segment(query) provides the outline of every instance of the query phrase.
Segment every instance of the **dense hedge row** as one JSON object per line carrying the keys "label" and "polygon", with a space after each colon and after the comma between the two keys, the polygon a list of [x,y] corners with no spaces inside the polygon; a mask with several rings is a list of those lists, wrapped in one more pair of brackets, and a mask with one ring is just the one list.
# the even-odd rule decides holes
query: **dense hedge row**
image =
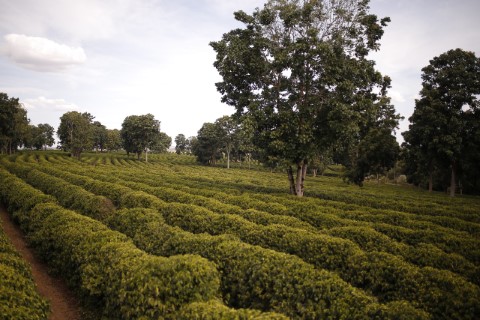
{"label": "dense hedge row", "polygon": [[[49,304],[37,292],[30,268],[13,246],[0,225],[0,318],[5,319],[17,319],[34,320],[47,319],[49,312]],[[0,168],[0,181],[3,176]]]}
{"label": "dense hedge row", "polygon": [[15,163],[4,163],[4,166],[9,170],[26,181],[34,187],[39,189],[47,194],[54,196],[58,200],[60,204],[73,210],[78,210],[96,219],[102,219],[114,212],[115,208],[111,201],[105,197],[93,194],[80,187],[71,184],[61,179],[57,178],[33,168]]}
{"label": "dense hedge row", "polygon": [[[258,226],[234,215],[219,215],[197,207],[179,204],[170,204],[161,211],[167,223],[178,226],[195,233],[207,232],[211,234],[221,234],[228,233],[237,235],[245,242],[280,251],[297,255],[307,262],[311,263],[318,267],[338,272],[342,278],[355,286],[365,289],[373,294],[383,301],[407,300],[417,304],[437,317],[442,316],[449,318],[459,315],[466,319],[480,313],[480,307],[477,303],[480,299],[480,292],[478,287],[466,281],[461,277],[451,272],[437,270],[432,273],[433,268],[419,268],[396,256],[387,253],[369,252],[364,252],[350,241],[324,235],[316,234],[283,226]],[[441,297],[428,295],[429,290],[443,292]],[[445,283],[449,285],[449,290],[441,290]]]}
{"label": "dense hedge row", "polygon": [[378,304],[373,298],[352,287],[333,274],[323,270],[316,270],[310,265],[295,257],[243,243],[230,236],[213,236],[206,234],[192,234],[166,224],[163,219],[155,210],[143,209],[125,209],[110,217],[110,226],[130,236],[138,246],[149,252],[162,255],[189,253],[199,254],[217,263],[222,276],[222,290],[230,305],[237,307],[245,307],[282,312],[294,318],[325,318],[366,319],[376,318],[421,319],[428,318],[428,314],[413,308],[409,303],[402,303],[402,310],[394,308],[399,302],[383,305]]}
{"label": "dense hedge row", "polygon": [[[219,275],[214,264],[198,256],[193,255],[173,256],[169,258],[149,255],[135,247],[125,235],[111,230],[99,222],[65,209],[53,203],[41,203],[44,199],[41,195],[38,200],[39,204],[30,210],[22,210],[23,203],[16,203],[13,196],[21,192],[23,196],[33,198],[39,195],[37,190],[10,175],[6,181],[16,181],[11,184],[3,183],[0,192],[1,200],[8,203],[10,208],[22,211],[16,215],[22,215],[23,228],[29,231],[28,235],[32,245],[52,267],[66,277],[71,285],[78,287],[84,296],[100,303],[109,317],[128,319],[144,317],[152,318],[171,317],[183,306],[192,302],[207,301],[218,297],[219,289]],[[3,175],[9,176],[2,170]]]}
{"label": "dense hedge row", "polygon": [[[341,314],[358,316],[367,314],[367,305],[378,313],[380,307],[372,307],[375,303],[374,299],[359,292],[353,293],[354,289],[337,277],[325,271],[317,271],[307,264],[299,260],[271,251],[246,245],[239,241],[220,238],[220,242],[214,238],[205,237],[201,241],[204,245],[189,241],[168,246],[175,249],[175,252],[154,252],[158,254],[172,255],[186,253],[198,253],[219,264],[222,275],[222,290],[233,307],[258,308],[264,310],[273,310],[285,312],[289,315],[305,317]],[[137,224],[128,223],[124,224],[134,230],[143,228]],[[107,216],[113,219],[121,218],[121,213]],[[45,252],[58,252],[61,248],[51,248]],[[307,300],[307,291],[317,299]],[[253,273],[258,267],[262,272],[254,277]],[[66,223],[61,219],[57,218],[51,222]],[[326,292],[324,288],[331,288],[333,295]],[[42,234],[38,237],[44,241],[47,235]],[[188,245],[185,251],[178,250],[182,246]],[[47,256],[48,260],[55,261],[55,257]],[[299,299],[303,299],[302,306],[298,305]],[[75,230],[67,230],[67,234],[72,234]],[[199,238],[191,234],[193,241]],[[162,230],[157,229],[156,237]],[[99,265],[100,261],[95,261],[94,265]],[[170,227],[163,225],[170,230],[175,230]],[[128,234],[129,230],[120,230]],[[57,241],[58,246],[65,247]],[[208,247],[206,252],[200,250]],[[156,221],[161,221],[157,215]],[[326,306],[331,306],[329,311]],[[60,225],[52,225],[56,228]],[[100,238],[95,242],[101,242]],[[281,276],[280,280],[275,276]],[[313,302],[325,302],[317,304]],[[189,233],[180,232],[184,235]],[[132,198],[136,197],[134,192]]]}
{"label": "dense hedge row", "polygon": [[[392,240],[388,237],[369,228],[361,227],[352,227],[353,223],[349,221],[340,224],[341,219],[336,216],[320,215],[321,220],[330,219],[328,223],[330,228],[335,226],[335,221],[340,225],[349,225],[349,227],[332,229],[327,233],[356,241],[365,251],[383,251],[404,257],[408,261],[423,266],[431,266],[452,271],[462,275],[474,283],[480,283],[478,268],[472,263],[455,254],[447,254],[432,245],[422,244],[416,247],[406,245]],[[215,209],[215,212],[232,213],[248,218],[255,214],[255,210],[242,210],[237,207],[227,205],[205,197],[199,197],[169,188],[151,187],[142,183],[126,182],[110,175],[109,179],[149,193],[169,202],[192,203]],[[107,183],[92,179],[91,183],[83,184],[88,190],[96,189],[97,193],[105,195],[105,190],[113,190],[120,188],[119,184]],[[64,172],[60,170],[51,168],[43,168],[53,174],[59,175],[73,183],[80,184],[79,180],[85,180],[90,178]],[[317,265],[338,271],[339,265],[344,265],[343,259],[338,263],[326,265],[322,262],[307,260]],[[254,220],[258,220],[268,224],[279,222],[279,219],[271,219],[267,214],[259,214]],[[243,203],[240,196],[234,196],[245,207],[255,204],[255,200],[245,198]],[[280,250],[279,245],[275,245],[276,241],[273,246],[262,241],[256,241],[253,243]],[[218,235],[228,230],[203,230],[191,230],[197,232],[213,232]],[[144,179],[149,183],[158,185],[163,183],[140,177],[130,177],[134,179]],[[395,221],[399,219],[392,212],[390,220]],[[238,224],[240,229],[247,226],[240,220]],[[341,256],[349,255],[348,250],[342,250]],[[315,259],[308,251],[304,253],[311,259]],[[141,207],[154,207],[147,203]],[[287,252],[299,252],[303,248]],[[222,198],[226,198],[225,193],[220,193]],[[283,216],[269,215],[275,217],[285,217]],[[283,225],[289,225],[286,220]],[[113,200],[119,197],[114,195]],[[303,229],[310,230],[307,226]],[[329,256],[336,255],[332,252]],[[100,188],[94,186],[100,184]],[[478,249],[474,246],[473,251]],[[299,226],[292,223],[293,226]]]}
{"label": "dense hedge row", "polygon": [[[206,232],[214,235],[235,234],[244,242],[296,255],[320,269],[325,268],[339,273],[344,280],[373,294],[383,301],[392,301],[386,308],[390,310],[403,308],[398,299],[408,300],[415,306],[425,309],[436,318],[476,318],[479,314],[479,287],[473,284],[479,282],[477,262],[479,257],[478,225],[471,222],[476,217],[472,211],[461,209],[462,213],[456,216],[448,209],[432,214],[413,215],[402,203],[397,209],[407,212],[391,211],[390,203],[372,210],[360,202],[366,193],[350,204],[345,203],[356,194],[349,189],[335,201],[313,198],[301,200],[276,194],[282,188],[274,187],[278,174],[266,179],[255,174],[238,176],[239,172],[214,171],[219,175],[208,176],[200,172],[205,168],[181,167],[182,174],[177,173],[178,167],[160,163],[154,165],[137,162],[127,162],[121,172],[109,164],[98,168],[99,162],[87,167],[69,159],[59,157],[57,162],[63,165],[53,170],[45,160],[37,169],[79,186],[95,194],[101,194],[111,198],[117,206],[129,208],[138,206],[160,210],[166,222],[162,225],[175,225],[196,233]],[[222,237],[186,234],[187,244],[181,242],[187,249],[183,252],[179,249],[165,250],[161,241],[153,241],[151,231],[143,237],[150,239],[142,245],[146,247],[162,245],[163,255],[182,253],[197,253],[217,263],[222,271],[223,259],[210,256],[211,252],[196,252],[194,248],[211,245],[211,241]],[[224,290],[225,276],[222,272],[222,292],[233,307],[238,298],[232,299],[229,291]],[[64,165],[70,165],[75,173],[69,176],[61,173]],[[116,195],[105,195],[108,185],[119,191]],[[324,187],[326,193],[337,192],[341,187]],[[228,238],[241,248],[247,244]],[[252,189],[264,191],[260,195],[248,190]],[[176,236],[171,234],[166,239],[171,242]],[[120,212],[106,217],[115,219]],[[452,270],[454,274],[437,268]],[[28,163],[32,159],[21,158]],[[467,282],[458,273],[472,282]],[[416,263],[420,268],[408,262]]]}

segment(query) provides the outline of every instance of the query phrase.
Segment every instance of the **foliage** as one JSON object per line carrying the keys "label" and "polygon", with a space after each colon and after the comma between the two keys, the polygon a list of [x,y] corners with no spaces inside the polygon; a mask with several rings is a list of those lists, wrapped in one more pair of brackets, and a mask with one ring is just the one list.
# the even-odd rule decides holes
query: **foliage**
{"label": "foliage", "polygon": [[172,138],[165,133],[163,132],[159,132],[156,136],[151,146],[151,150],[154,152],[159,153],[166,153],[170,149],[172,141]]}
{"label": "foliage", "polygon": [[[361,127],[367,121],[361,118],[369,115],[379,107],[375,104],[382,97],[374,93],[374,88],[383,88],[385,80],[374,68],[374,62],[367,59],[368,52],[379,48],[378,42],[381,37],[388,18],[378,21],[376,16],[368,13],[368,1],[314,1],[306,2],[269,0],[262,10],[258,9],[251,15],[241,11],[235,13],[235,19],[245,25],[245,29],[236,29],[224,34],[222,40],[210,43],[217,54],[215,65],[223,79],[216,87],[222,95],[222,101],[236,108],[237,114],[247,114],[254,124],[255,132],[255,143],[271,161],[287,165],[291,192],[302,197],[307,164],[315,157],[339,143],[354,144]],[[291,164],[296,167],[295,176]]]}
{"label": "foliage", "polygon": [[[174,318],[193,315],[205,318],[280,317],[276,314],[258,313],[253,309],[280,313],[291,318],[426,319],[477,319],[480,312],[479,264],[480,260],[480,201],[474,197],[446,198],[440,194],[429,194],[406,186],[380,185],[368,183],[361,189],[343,183],[338,177],[322,176],[308,181],[308,197],[300,199],[283,194],[286,183],[281,175],[264,171],[237,169],[225,170],[195,165],[191,157],[184,155],[152,155],[149,165],[118,154],[84,154],[79,162],[58,152],[26,153],[0,158],[0,165],[16,175],[0,170],[0,196],[15,213],[16,218],[53,265],[67,260],[67,270],[77,270],[80,262],[80,272],[69,271],[69,278],[81,293],[102,303],[110,299],[107,307],[118,302],[114,292],[121,273],[125,285],[132,289],[122,301],[125,313],[134,304],[149,315],[151,303],[135,291],[145,283],[139,280],[144,269],[153,272],[134,251],[113,249],[118,243],[105,235],[120,231],[141,250],[155,256],[199,255],[215,264],[219,285],[214,296],[197,301],[162,302],[156,311],[176,305],[162,316]],[[34,205],[55,200],[65,208],[44,206],[62,213],[48,218]],[[91,200],[106,198],[116,206],[107,214],[93,214],[102,204]],[[78,213],[99,219],[102,223],[92,228],[86,217],[81,218],[64,209],[75,209]],[[174,283],[184,282],[183,272],[169,276]],[[107,281],[110,285],[108,299],[101,293]],[[159,283],[148,276],[149,286]],[[40,189],[53,195],[55,199],[40,193]],[[77,254],[72,243],[81,244]],[[155,264],[165,266],[163,260],[155,260]],[[69,250],[60,249],[66,243]],[[114,258],[121,255],[125,260]]]}
{"label": "foliage", "polygon": [[59,127],[57,131],[57,135],[60,141],[60,144],[63,149],[71,152],[72,156],[80,159],[81,153],[92,148],[93,130],[92,121],[94,117],[88,113],[80,113],[75,111],[71,111],[61,115]]}
{"label": "foliage", "polygon": [[125,118],[122,124],[122,128],[120,132],[122,140],[123,147],[127,153],[136,153],[139,160],[141,155],[141,153],[151,148],[158,140],[158,136],[160,132],[160,122],[156,120],[152,114],[147,114],[145,115],[132,115]]}
{"label": "foliage", "polygon": [[48,318],[49,308],[48,302],[40,296],[34,283],[31,269],[16,250],[0,226],[0,277],[2,280],[0,284],[0,313],[4,319],[15,319],[36,320]]}
{"label": "foliage", "polygon": [[[472,177],[465,169],[473,167],[470,161],[478,157],[479,151],[477,143],[479,134],[478,127],[479,107],[478,96],[480,92],[480,59],[472,52],[455,49],[442,54],[432,59],[429,65],[422,69],[422,89],[413,114],[409,119],[411,123],[408,131],[404,133],[407,154],[406,161],[413,179],[416,184],[428,179],[429,183],[429,189],[432,190],[435,176],[445,190],[449,184],[450,195],[455,196],[456,188],[460,180],[478,179],[478,171],[474,170]],[[479,181],[469,182],[469,185],[476,185]],[[444,179],[446,175],[451,179]]]}
{"label": "foliage", "polygon": [[0,92],[0,152],[10,154],[16,151],[18,147],[24,145],[25,141],[28,137],[29,121],[27,117],[27,112],[19,102],[18,98],[9,98],[7,94]]}
{"label": "foliage", "polygon": [[175,145],[175,150],[177,154],[182,154],[186,153],[189,142],[186,138],[184,134],[179,134],[175,137],[175,141],[176,147]]}
{"label": "foliage", "polygon": [[34,136],[34,141],[33,146],[38,150],[39,150],[43,147],[44,150],[46,150],[46,147],[52,147],[55,142],[54,135],[54,129],[51,125],[47,124],[39,124],[37,127],[37,132]]}
{"label": "foliage", "polygon": [[[167,258],[148,255],[136,248],[126,236],[110,230],[101,223],[51,203],[37,204],[33,209],[23,213],[22,221],[24,229],[29,231],[29,239],[32,245],[40,254],[57,272],[61,272],[72,284],[80,288],[81,293],[104,307],[105,316],[126,319],[145,317],[153,318],[170,317],[183,305],[193,302],[207,301],[216,298],[219,285],[218,274],[213,264],[197,256],[187,255]],[[2,198],[12,207],[22,205],[14,202],[2,192]],[[23,187],[24,196],[36,191],[31,187]],[[19,193],[19,189],[10,192]]]}
{"label": "foliage", "polygon": [[358,148],[358,156],[356,157],[355,164],[349,168],[347,175],[348,179],[361,186],[363,185],[364,178],[369,175],[374,175],[385,174],[388,170],[394,166],[398,158],[400,152],[400,148],[396,138],[392,135],[390,129],[375,129],[370,130],[364,138],[360,142]]}
{"label": "foliage", "polygon": [[93,127],[92,133],[93,137],[93,149],[97,151],[100,150],[102,153],[104,149],[106,149],[108,137],[108,133],[106,127],[99,122],[100,121],[96,121],[92,123]]}
{"label": "foliage", "polygon": [[204,123],[200,130],[198,132],[196,139],[192,143],[192,153],[197,157],[197,161],[203,164],[215,164],[217,160],[221,157],[220,151],[223,145],[222,138],[223,140],[223,133],[221,128],[217,125],[213,123]]}
{"label": "foliage", "polygon": [[122,146],[122,142],[120,134],[120,131],[117,129],[107,129],[107,133],[106,142],[105,146],[108,151],[116,151],[120,150]]}

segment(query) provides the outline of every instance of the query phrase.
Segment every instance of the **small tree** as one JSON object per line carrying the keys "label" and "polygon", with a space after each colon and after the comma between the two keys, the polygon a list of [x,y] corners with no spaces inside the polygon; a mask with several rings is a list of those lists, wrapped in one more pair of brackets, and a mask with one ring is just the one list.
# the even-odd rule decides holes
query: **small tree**
{"label": "small tree", "polygon": [[149,148],[150,150],[158,137],[160,130],[160,122],[154,118],[153,114],[148,114],[144,115],[133,115],[126,117],[122,124],[121,135],[123,147],[127,152],[127,154],[132,153],[136,153],[139,160],[142,152],[146,153],[145,159],[148,161],[147,153]]}
{"label": "small tree", "polygon": [[175,137],[175,141],[176,147],[175,145],[175,150],[177,154],[182,154],[186,152],[187,146],[187,140],[184,134],[179,134]]}
{"label": "small tree", "polygon": [[107,138],[107,128],[98,121],[94,121],[96,122],[93,122],[93,147],[96,151],[100,150],[102,153],[105,148],[106,150]]}
{"label": "small tree", "polygon": [[90,113],[81,113],[74,111],[64,113],[60,119],[60,124],[57,131],[57,135],[60,141],[61,147],[65,150],[70,151],[73,157],[80,158],[82,152],[86,150],[91,150],[93,142],[93,130],[92,121],[94,118]]}
{"label": "small tree", "polygon": [[214,165],[220,157],[220,151],[223,145],[223,134],[221,130],[218,126],[213,123],[204,123],[200,130],[199,129],[196,139],[192,143],[192,153],[197,157],[197,161],[203,164],[209,164]]}
{"label": "small tree", "polygon": [[168,152],[169,148],[171,147],[172,139],[172,138],[165,133],[160,131],[152,143],[151,148],[152,151],[159,153],[164,153]]}
{"label": "small tree", "polygon": [[238,124],[233,117],[229,116],[223,116],[215,121],[214,125],[217,127],[218,132],[220,141],[220,145],[227,155],[227,169],[231,168],[230,167],[230,157],[233,147],[238,144]]}
{"label": "small tree", "polygon": [[112,129],[114,130],[107,129],[106,149],[109,151],[116,151],[120,150],[122,146],[122,142],[120,134],[120,131],[117,129]]}

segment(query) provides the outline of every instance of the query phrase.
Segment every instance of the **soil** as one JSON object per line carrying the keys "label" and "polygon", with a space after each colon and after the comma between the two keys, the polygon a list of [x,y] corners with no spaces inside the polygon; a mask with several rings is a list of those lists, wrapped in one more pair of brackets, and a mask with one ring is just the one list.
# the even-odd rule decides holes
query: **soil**
{"label": "soil", "polygon": [[5,233],[10,239],[16,249],[29,264],[31,266],[33,277],[40,295],[49,301],[50,305],[51,313],[48,320],[61,320],[65,319],[72,320],[80,320],[83,312],[76,297],[68,287],[63,279],[53,276],[49,274],[47,265],[37,258],[31,249],[27,245],[24,235],[16,224],[14,224],[4,207],[0,205],[0,211],[1,225]]}

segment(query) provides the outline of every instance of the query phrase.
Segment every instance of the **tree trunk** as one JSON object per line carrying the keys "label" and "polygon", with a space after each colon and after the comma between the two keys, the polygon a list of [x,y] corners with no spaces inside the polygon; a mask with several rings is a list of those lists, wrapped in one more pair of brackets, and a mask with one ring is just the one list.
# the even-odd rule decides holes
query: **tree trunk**
{"label": "tree trunk", "polygon": [[299,197],[303,197],[304,191],[304,183],[306,172],[307,166],[306,164],[303,160],[297,164],[297,175],[296,179],[297,179],[295,186],[296,191],[296,195]]}
{"label": "tree trunk", "polygon": [[428,188],[429,192],[432,192],[433,190],[433,171],[431,170],[429,174],[429,183]]}
{"label": "tree trunk", "polygon": [[230,151],[227,150],[227,169],[230,169]]}
{"label": "tree trunk", "polygon": [[453,161],[451,167],[452,171],[451,172],[450,192],[450,196],[453,197],[455,196],[456,190],[456,165],[455,161]]}
{"label": "tree trunk", "polygon": [[290,165],[287,170],[288,177],[290,186],[290,194],[295,195],[296,195],[295,183],[293,173],[293,171]]}
{"label": "tree trunk", "polygon": [[148,162],[148,149],[145,149],[145,160],[147,164]]}
{"label": "tree trunk", "polygon": [[313,177],[316,177],[317,175],[317,170],[319,169],[313,169]]}

